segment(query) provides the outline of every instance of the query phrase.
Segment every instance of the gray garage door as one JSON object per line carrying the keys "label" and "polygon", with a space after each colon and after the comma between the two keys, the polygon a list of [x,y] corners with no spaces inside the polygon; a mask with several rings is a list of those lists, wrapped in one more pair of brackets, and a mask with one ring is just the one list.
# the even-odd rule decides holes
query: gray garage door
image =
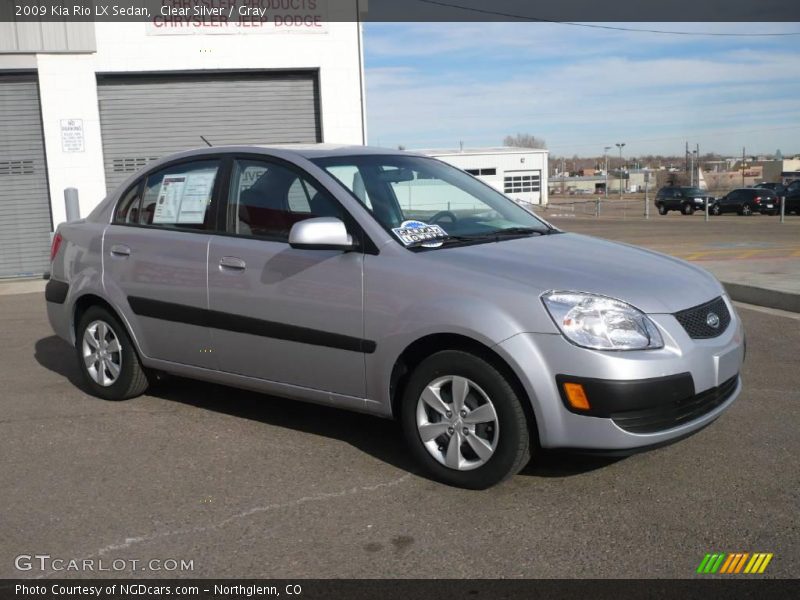
{"label": "gray garage door", "polygon": [[97,79],[107,187],[109,192],[132,173],[151,161],[170,153],[204,146],[201,135],[214,145],[316,142],[321,140],[317,72],[294,72],[266,73],[247,73],[101,76]]}
{"label": "gray garage door", "polygon": [[0,277],[41,274],[48,266],[51,223],[50,207],[37,80],[35,75],[0,75]]}

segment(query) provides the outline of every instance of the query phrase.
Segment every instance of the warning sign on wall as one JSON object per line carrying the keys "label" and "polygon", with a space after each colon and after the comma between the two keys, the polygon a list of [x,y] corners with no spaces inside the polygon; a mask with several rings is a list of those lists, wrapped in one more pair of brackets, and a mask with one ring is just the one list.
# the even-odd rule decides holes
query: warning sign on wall
{"label": "warning sign on wall", "polygon": [[69,153],[84,152],[84,131],[82,119],[66,119],[60,121],[62,148],[62,152]]}

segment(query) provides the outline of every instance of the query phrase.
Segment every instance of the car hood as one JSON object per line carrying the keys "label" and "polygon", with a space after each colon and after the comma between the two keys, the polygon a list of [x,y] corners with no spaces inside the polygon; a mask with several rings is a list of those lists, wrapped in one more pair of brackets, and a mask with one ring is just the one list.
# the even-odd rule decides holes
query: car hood
{"label": "car hood", "polygon": [[444,248],[426,252],[426,258],[443,264],[439,265],[443,272],[453,268],[469,272],[466,276],[476,280],[483,274],[496,281],[487,283],[495,286],[497,279],[508,279],[530,286],[537,295],[550,290],[566,290],[590,292],[615,298],[629,303],[647,313],[672,313],[707,302],[721,295],[724,291],[718,281],[708,272],[687,262],[642,248],[571,233],[561,233],[552,235],[531,237],[458,247]]}

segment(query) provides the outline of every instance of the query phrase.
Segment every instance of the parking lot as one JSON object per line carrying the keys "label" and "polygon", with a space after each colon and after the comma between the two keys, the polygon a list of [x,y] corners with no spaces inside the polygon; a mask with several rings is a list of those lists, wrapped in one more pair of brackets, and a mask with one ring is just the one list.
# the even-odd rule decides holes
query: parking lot
{"label": "parking lot", "polygon": [[390,421],[174,378],[135,400],[111,404],[82,392],[72,349],[50,333],[41,294],[0,296],[2,393],[0,490],[3,512],[0,528],[0,577],[130,575],[129,569],[116,573],[17,571],[13,563],[19,554],[44,554],[65,559],[192,560],[193,571],[137,571],[136,576],[265,577],[691,577],[706,552],[773,552],[767,576],[795,577],[800,563],[800,532],[797,522],[800,440],[800,373],[796,368],[800,336],[800,319],[758,310],[740,309],[749,338],[742,397],[715,423],[682,443],[620,460],[544,454],[510,482],[481,493],[449,488],[422,477],[406,453],[398,427]]}

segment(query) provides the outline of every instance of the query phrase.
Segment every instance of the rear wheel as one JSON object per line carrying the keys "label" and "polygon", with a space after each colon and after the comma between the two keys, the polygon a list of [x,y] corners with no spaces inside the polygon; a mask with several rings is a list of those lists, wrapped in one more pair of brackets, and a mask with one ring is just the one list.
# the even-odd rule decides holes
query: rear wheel
{"label": "rear wheel", "polygon": [[665,205],[661,204],[660,204],[656,206],[658,207],[657,208],[659,215],[666,215],[668,211],[667,210]]}
{"label": "rear wheel", "polygon": [[515,475],[530,460],[530,438],[527,419],[519,397],[504,376],[490,364],[477,356],[461,351],[442,351],[427,358],[414,370],[404,391],[401,408],[401,420],[407,442],[414,457],[434,478],[447,484],[472,489],[485,489]]}
{"label": "rear wheel", "polygon": [[741,209],[740,214],[744,216],[748,216],[752,215],[752,210],[751,208],[748,204],[744,204]]}
{"label": "rear wheel", "polygon": [[87,387],[95,395],[108,400],[120,400],[138,396],[148,388],[148,381],[132,342],[125,329],[111,312],[101,306],[91,306],[82,316],[76,329],[76,352],[80,370]]}

